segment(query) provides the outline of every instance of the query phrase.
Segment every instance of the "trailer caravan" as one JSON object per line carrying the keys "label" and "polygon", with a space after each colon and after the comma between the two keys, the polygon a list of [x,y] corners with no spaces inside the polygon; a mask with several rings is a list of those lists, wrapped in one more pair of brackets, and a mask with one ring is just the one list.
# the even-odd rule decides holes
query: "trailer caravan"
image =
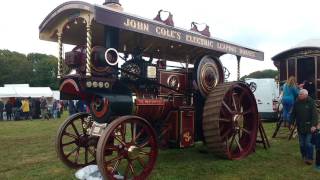
{"label": "trailer caravan", "polygon": [[266,78],[260,79],[248,78],[244,80],[251,85],[252,83],[256,85],[256,90],[254,91],[254,95],[256,99],[258,107],[258,111],[260,115],[261,119],[266,119],[270,120],[278,118],[277,117],[276,107],[278,102],[279,94],[279,86],[273,78]]}

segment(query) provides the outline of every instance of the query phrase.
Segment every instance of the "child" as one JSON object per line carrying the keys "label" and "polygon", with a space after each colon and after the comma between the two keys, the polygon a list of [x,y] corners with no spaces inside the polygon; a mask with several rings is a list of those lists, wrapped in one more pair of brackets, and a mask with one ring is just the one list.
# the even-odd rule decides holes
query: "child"
{"label": "child", "polygon": [[315,146],[316,152],[316,156],[315,169],[319,171],[320,171],[320,122],[317,126],[317,128],[315,132],[313,133],[312,142]]}

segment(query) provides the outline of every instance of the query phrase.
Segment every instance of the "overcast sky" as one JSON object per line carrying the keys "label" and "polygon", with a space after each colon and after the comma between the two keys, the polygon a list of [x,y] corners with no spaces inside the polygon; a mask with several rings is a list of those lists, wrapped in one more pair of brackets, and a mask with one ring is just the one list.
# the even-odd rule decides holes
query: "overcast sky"
{"label": "overcast sky", "polygon": [[[214,37],[263,51],[265,54],[265,61],[262,62],[249,59],[242,59],[241,64],[241,76],[248,74],[254,71],[266,69],[276,69],[271,61],[271,57],[280,52],[294,46],[302,41],[309,39],[320,39],[320,25],[319,0],[293,0],[289,1],[279,0],[199,0],[194,1],[152,0],[119,0],[123,7],[124,11],[141,16],[146,18],[153,19],[159,9],[164,9],[172,12],[175,25],[185,29],[190,29],[190,23],[193,21],[206,23],[210,26],[211,36]],[[66,0],[42,0],[12,1],[0,1],[0,20],[0,49],[7,49],[24,53],[36,52],[50,54],[57,56],[58,52],[56,43],[52,43],[39,40],[38,31],[38,27],[44,18],[56,7]],[[236,58],[231,55],[225,55],[222,59],[223,65],[227,67],[232,74],[230,80],[236,79]],[[93,0],[85,2],[96,4],[102,4],[105,0]]]}

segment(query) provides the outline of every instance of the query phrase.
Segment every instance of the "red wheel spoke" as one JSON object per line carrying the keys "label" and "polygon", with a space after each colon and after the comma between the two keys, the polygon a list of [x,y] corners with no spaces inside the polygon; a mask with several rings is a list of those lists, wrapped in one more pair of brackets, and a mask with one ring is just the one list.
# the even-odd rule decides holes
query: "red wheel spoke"
{"label": "red wheel spoke", "polygon": [[241,128],[241,130],[249,135],[252,133],[248,130],[244,128]]}
{"label": "red wheel spoke", "polygon": [[119,137],[115,136],[115,139],[119,142],[124,146],[126,146],[126,143],[122,141]]}
{"label": "red wheel spoke", "polygon": [[247,110],[247,111],[242,112],[241,115],[245,115],[251,113],[252,111],[251,110]]}
{"label": "red wheel spoke", "polygon": [[132,134],[131,139],[132,137],[131,142],[132,143],[134,143],[134,141],[136,138],[136,123],[131,123],[131,132]]}
{"label": "red wheel spoke", "polygon": [[231,119],[221,118],[220,117],[219,121],[224,122],[231,122],[232,120]]}
{"label": "red wheel spoke", "polygon": [[234,114],[234,113],[231,109],[225,102],[224,100],[222,103],[226,109],[227,109],[230,114]]}
{"label": "red wheel spoke", "polygon": [[141,150],[139,153],[139,154],[144,155],[150,156],[151,152],[146,152]]}
{"label": "red wheel spoke", "polygon": [[131,163],[130,161],[129,163],[129,167],[131,172],[134,177],[135,175],[134,169]]}
{"label": "red wheel spoke", "polygon": [[72,140],[74,141],[71,141],[67,143],[62,144],[62,146],[66,146],[72,144],[76,142],[76,140]]}
{"label": "red wheel spoke", "polygon": [[144,159],[142,159],[138,156],[136,160],[139,162],[143,169],[144,167],[145,169],[145,164],[143,160]]}
{"label": "red wheel spoke", "polygon": [[64,132],[64,135],[68,136],[77,140],[77,139],[80,137],[73,134],[66,132]]}
{"label": "red wheel spoke", "polygon": [[[235,139],[236,143],[240,151],[244,151],[243,150],[239,141],[236,137]],[[240,138],[239,135],[238,137]]]}
{"label": "red wheel spoke", "polygon": [[[233,148],[232,147],[233,142],[235,139],[236,134],[233,134],[232,138],[229,145],[229,149]],[[227,141],[227,143],[228,143],[228,142]]]}
{"label": "red wheel spoke", "polygon": [[143,145],[137,145],[137,147],[142,148],[147,147],[145,146],[149,145],[149,143],[150,139],[148,138],[148,139],[143,141],[145,142],[141,144]]}
{"label": "red wheel spoke", "polygon": [[144,129],[141,129],[139,133],[136,135],[135,139],[133,139],[133,142],[137,142],[135,141],[141,136],[144,131]]}
{"label": "red wheel spoke", "polygon": [[77,163],[79,159],[80,147],[79,147],[76,152],[75,161]]}
{"label": "red wheel spoke", "polygon": [[113,145],[109,145],[104,148],[110,150],[114,151],[118,151],[119,150],[118,147],[117,147]]}
{"label": "red wheel spoke", "polygon": [[123,141],[126,142],[126,124],[124,124],[119,127],[121,127],[120,132],[121,130],[121,136]]}
{"label": "red wheel spoke", "polygon": [[80,135],[76,127],[73,123],[73,121],[71,124],[77,136],[79,137]]}
{"label": "red wheel spoke", "polygon": [[126,180],[128,176],[129,170],[129,160],[127,166],[128,167],[126,167],[124,179]]}
{"label": "red wheel spoke", "polygon": [[235,96],[238,94],[234,93],[232,95],[232,102],[235,109],[235,112],[239,112],[238,106],[236,101]]}
{"label": "red wheel spoke", "polygon": [[80,147],[76,147],[76,148],[72,150],[69,154],[66,155],[67,158],[72,154],[78,150],[80,149]]}
{"label": "red wheel spoke", "polygon": [[122,155],[120,155],[116,157],[105,162],[108,164],[112,163],[112,162],[120,160],[124,158],[124,156]]}

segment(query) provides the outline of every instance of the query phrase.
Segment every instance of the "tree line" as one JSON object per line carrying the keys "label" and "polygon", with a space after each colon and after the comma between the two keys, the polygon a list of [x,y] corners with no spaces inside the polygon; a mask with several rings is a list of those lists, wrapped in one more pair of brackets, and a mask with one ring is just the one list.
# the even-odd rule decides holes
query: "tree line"
{"label": "tree line", "polygon": [[30,53],[26,55],[18,52],[6,50],[0,50],[0,86],[3,86],[5,84],[29,84],[33,87],[49,87],[55,90],[59,89],[58,88],[57,71],[57,64],[58,60],[55,56],[37,53]]}
{"label": "tree line", "polygon": [[265,78],[276,78],[277,75],[278,77],[279,72],[277,70],[267,69],[266,70],[258,71],[253,72],[247,75],[241,77],[240,80],[245,80],[247,78],[258,78],[256,79]]}

